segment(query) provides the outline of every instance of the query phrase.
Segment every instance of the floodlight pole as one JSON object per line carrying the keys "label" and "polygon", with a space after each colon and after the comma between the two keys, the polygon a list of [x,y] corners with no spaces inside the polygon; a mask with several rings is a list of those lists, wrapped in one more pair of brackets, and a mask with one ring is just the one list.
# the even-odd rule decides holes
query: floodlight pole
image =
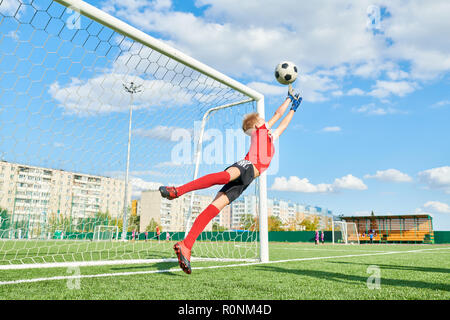
{"label": "floodlight pole", "polygon": [[141,92],[141,85],[137,85],[132,82],[131,81],[129,85],[123,84],[124,90],[130,94],[129,117],[128,141],[127,148],[127,158],[126,163],[125,182],[124,200],[123,215],[123,222],[122,235],[121,237],[122,241],[126,241],[127,229],[128,225],[127,216],[127,212],[128,208],[127,203],[128,194],[129,176],[130,152],[131,142],[132,120],[132,114],[134,94]]}

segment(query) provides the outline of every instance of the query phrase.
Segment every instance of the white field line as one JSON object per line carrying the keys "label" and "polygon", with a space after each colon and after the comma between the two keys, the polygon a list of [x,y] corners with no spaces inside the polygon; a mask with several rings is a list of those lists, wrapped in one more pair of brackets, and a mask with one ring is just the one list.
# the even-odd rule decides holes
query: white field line
{"label": "white field line", "polygon": [[[324,251],[343,252],[366,252],[367,254],[367,250],[345,250],[327,249],[322,249],[316,248],[318,249],[306,248],[276,248],[276,250],[287,250],[306,251]],[[370,252],[379,253],[386,252],[390,252],[388,251],[372,250]]]}
{"label": "white field line", "polygon": [[[444,248],[423,249],[403,251],[394,251],[379,253],[355,254],[338,256],[316,257],[291,259],[271,261],[263,263],[259,262],[215,266],[199,267],[191,268],[194,270],[202,270],[211,269],[228,268],[250,266],[272,264],[290,262],[294,262],[318,260],[358,257],[371,256],[384,255],[408,253],[420,253],[426,251],[445,250],[450,248],[450,247],[442,247]],[[0,285],[6,285],[38,282],[59,280],[78,279],[96,278],[121,276],[138,275],[161,273],[178,272],[183,271],[178,268],[171,268],[173,269],[127,272],[110,273],[87,275],[59,276],[43,278],[24,279],[8,281],[1,281]]]}
{"label": "white field line", "polygon": [[[90,261],[68,262],[43,263],[29,264],[18,264],[0,265],[0,270],[13,270],[36,269],[58,268],[77,267],[84,267],[103,266],[137,264],[150,264],[155,263],[178,262],[177,258],[168,258],[164,259],[140,259],[118,260],[106,260]],[[191,261],[230,262],[253,262],[258,260],[252,259],[244,259],[210,258],[199,258],[193,257]]]}

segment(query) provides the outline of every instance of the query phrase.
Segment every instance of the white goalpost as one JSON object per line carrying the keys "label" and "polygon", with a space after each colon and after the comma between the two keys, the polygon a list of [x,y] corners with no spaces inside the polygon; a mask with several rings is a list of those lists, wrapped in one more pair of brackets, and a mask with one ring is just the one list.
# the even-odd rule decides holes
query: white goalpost
{"label": "white goalpost", "polygon": [[[0,269],[17,268],[42,268],[67,264],[91,265],[133,263],[173,258],[172,241],[181,240],[189,230],[195,218],[213,198],[219,187],[186,195],[172,201],[160,197],[158,187],[162,185],[180,185],[205,174],[221,170],[244,157],[249,142],[240,128],[243,115],[256,111],[264,118],[264,96],[258,92],[95,7],[81,0],[0,0]],[[215,261],[269,261],[266,172],[237,201],[256,203],[251,210],[239,216],[230,205],[204,230],[193,250],[193,258]],[[137,241],[129,241],[137,233]],[[166,240],[166,234],[170,234],[170,242]]]}
{"label": "white goalpost", "polygon": [[118,240],[119,230],[118,231],[118,226],[110,226],[100,225],[95,227],[93,236],[93,240],[96,241],[106,240],[107,241]]}
{"label": "white goalpost", "polygon": [[359,244],[359,236],[356,224],[343,221],[333,221],[332,228],[332,240],[333,244]]}

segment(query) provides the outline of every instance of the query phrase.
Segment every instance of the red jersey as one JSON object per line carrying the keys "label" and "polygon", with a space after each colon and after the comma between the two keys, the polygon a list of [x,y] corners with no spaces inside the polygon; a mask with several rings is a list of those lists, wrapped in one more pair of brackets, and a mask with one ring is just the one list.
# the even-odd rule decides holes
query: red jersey
{"label": "red jersey", "polygon": [[270,133],[265,124],[258,128],[252,133],[251,138],[251,142],[250,149],[245,158],[245,160],[249,161],[256,167],[260,174],[268,168],[273,157],[275,152],[273,138]]}

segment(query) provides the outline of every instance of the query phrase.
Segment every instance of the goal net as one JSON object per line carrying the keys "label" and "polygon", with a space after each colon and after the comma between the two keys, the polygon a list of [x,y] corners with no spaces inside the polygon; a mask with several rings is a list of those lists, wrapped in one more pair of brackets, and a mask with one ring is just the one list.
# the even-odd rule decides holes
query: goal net
{"label": "goal net", "polygon": [[119,230],[118,231],[118,226],[114,226],[98,225],[100,226],[96,226],[94,232],[93,236],[93,240],[97,241],[106,240],[110,240],[108,241],[114,240],[118,240]]}
{"label": "goal net", "polygon": [[[72,0],[0,0],[0,267],[24,265],[28,266],[74,262],[156,259],[174,258],[171,241],[182,240],[196,217],[212,200],[219,188],[200,191],[169,201],[160,197],[158,187],[162,185],[180,185],[205,174],[221,170],[244,156],[250,142],[240,129],[243,116],[251,112],[264,113],[264,100],[261,94],[94,7],[82,1]],[[193,258],[224,260],[267,260],[266,177],[262,175],[235,204],[245,203],[245,212],[228,207],[205,228],[193,250]],[[93,240],[117,240],[101,247]]]}
{"label": "goal net", "polygon": [[359,236],[356,225],[355,223],[346,222],[342,221],[333,221],[332,228],[332,236],[333,244],[359,244]]}

